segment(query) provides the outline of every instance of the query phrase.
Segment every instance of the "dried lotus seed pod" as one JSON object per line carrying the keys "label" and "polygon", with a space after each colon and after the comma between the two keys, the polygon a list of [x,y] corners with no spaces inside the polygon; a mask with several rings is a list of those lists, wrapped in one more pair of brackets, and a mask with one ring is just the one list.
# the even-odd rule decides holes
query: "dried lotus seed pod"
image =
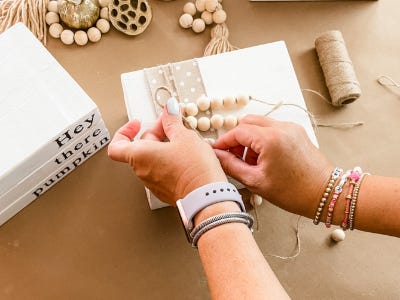
{"label": "dried lotus seed pod", "polygon": [[113,26],[118,30],[128,35],[139,35],[147,28],[150,23],[152,19],[152,11],[150,6],[146,0],[111,0],[109,6],[109,14],[110,20]]}

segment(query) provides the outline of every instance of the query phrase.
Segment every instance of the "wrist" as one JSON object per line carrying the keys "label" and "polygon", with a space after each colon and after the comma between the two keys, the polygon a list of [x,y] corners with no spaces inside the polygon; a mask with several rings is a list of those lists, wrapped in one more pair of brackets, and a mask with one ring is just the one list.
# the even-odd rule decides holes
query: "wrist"
{"label": "wrist", "polygon": [[216,203],[206,207],[197,213],[194,219],[194,223],[195,227],[197,225],[206,219],[222,213],[231,212],[240,212],[241,210],[237,204],[233,201],[226,201],[222,202]]}

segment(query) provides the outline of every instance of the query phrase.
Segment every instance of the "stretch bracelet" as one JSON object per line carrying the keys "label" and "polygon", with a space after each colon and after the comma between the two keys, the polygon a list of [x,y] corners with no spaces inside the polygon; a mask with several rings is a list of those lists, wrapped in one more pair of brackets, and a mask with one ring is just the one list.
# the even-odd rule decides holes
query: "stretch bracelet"
{"label": "stretch bracelet", "polygon": [[354,230],[355,211],[358,198],[359,190],[362,182],[365,176],[370,175],[369,173],[363,173],[358,181],[355,186],[354,189],[350,206],[349,224],[349,228],[350,230]]}
{"label": "stretch bracelet", "polygon": [[316,225],[318,225],[320,221],[321,215],[326,202],[331,192],[335,182],[343,171],[343,169],[336,167],[333,171],[326,187],[320,202],[316,211],[315,216],[313,223]]}
{"label": "stretch bracelet", "polygon": [[196,248],[198,241],[203,234],[208,231],[214,228],[224,224],[231,223],[242,223],[247,225],[251,231],[254,221],[253,217],[250,214],[242,212],[234,212],[232,213],[224,213],[208,218],[196,226],[190,234],[192,238],[192,246]]}
{"label": "stretch bracelet", "polygon": [[349,176],[349,184],[347,193],[345,199],[346,200],[344,218],[341,227],[344,231],[348,229],[349,222],[350,206],[354,191],[355,184],[359,181],[362,171],[360,167],[355,167],[351,172]]}
{"label": "stretch bracelet", "polygon": [[350,174],[350,171],[345,171],[347,172],[343,174],[339,183],[335,188],[334,191],[334,193],[329,204],[327,216],[325,224],[327,228],[331,228],[331,224],[333,213],[337,200],[342,192],[343,191],[343,187],[345,184]]}

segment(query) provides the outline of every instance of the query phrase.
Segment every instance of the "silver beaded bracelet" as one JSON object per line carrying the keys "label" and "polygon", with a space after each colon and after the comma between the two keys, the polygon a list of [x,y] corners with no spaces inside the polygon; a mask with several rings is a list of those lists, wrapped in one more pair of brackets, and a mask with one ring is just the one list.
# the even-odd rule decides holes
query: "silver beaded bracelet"
{"label": "silver beaded bracelet", "polygon": [[249,214],[244,212],[233,212],[231,213],[223,213],[209,218],[205,220],[199,224],[191,231],[190,235],[192,239],[192,247],[197,248],[198,241],[203,234],[208,231],[218,226],[229,223],[242,223],[247,225],[251,231],[254,221],[253,217]]}

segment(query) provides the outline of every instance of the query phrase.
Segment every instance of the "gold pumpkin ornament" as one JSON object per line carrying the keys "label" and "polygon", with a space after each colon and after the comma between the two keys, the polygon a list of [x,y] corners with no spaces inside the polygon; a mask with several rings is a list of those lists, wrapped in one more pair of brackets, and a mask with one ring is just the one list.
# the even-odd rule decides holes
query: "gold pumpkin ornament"
{"label": "gold pumpkin ornament", "polygon": [[99,17],[100,13],[100,8],[99,4],[97,0],[59,0],[58,3],[59,14],[61,19],[68,27],[76,29],[86,29],[91,27],[95,24]]}

